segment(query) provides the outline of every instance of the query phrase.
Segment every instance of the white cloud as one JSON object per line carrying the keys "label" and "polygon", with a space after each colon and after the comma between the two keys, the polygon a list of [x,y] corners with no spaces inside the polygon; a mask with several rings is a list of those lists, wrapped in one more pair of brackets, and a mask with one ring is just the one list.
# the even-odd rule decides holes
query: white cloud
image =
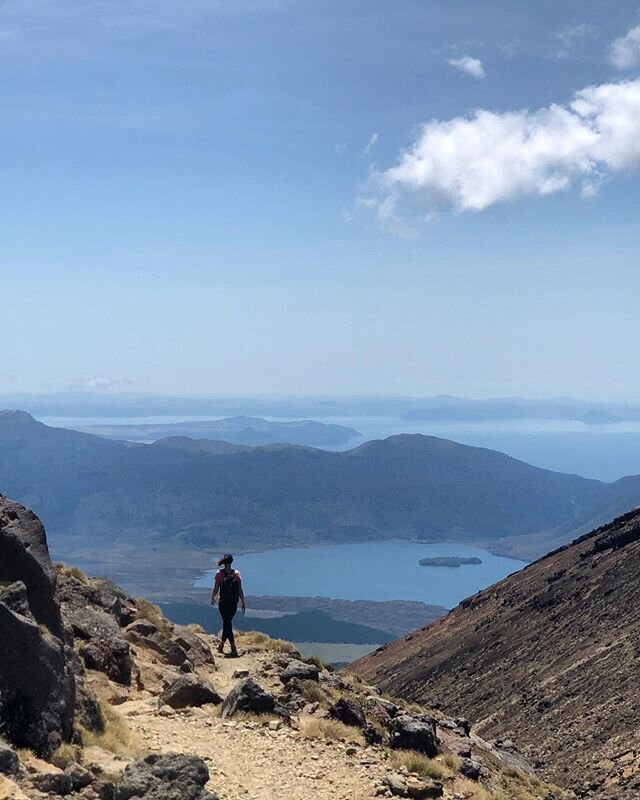
{"label": "white cloud", "polygon": [[640,65],[640,24],[630,30],[626,35],[617,39],[612,43],[609,56],[611,63],[618,69],[622,70],[631,69]]}
{"label": "white cloud", "polygon": [[457,69],[461,72],[477,79],[484,79],[486,75],[483,65],[480,59],[474,58],[468,55],[465,55],[459,58],[452,58],[448,60],[449,64]]}
{"label": "white cloud", "polygon": [[428,122],[418,127],[414,143],[401,154],[395,166],[371,174],[372,192],[367,199],[382,224],[391,219],[396,223],[402,206],[411,201],[427,217],[442,209],[479,212],[493,205],[525,196],[544,196],[565,190],[577,182],[581,184],[583,196],[593,196],[599,182],[609,174],[634,168],[640,163],[640,83],[640,79],[588,87],[579,91],[568,105],[553,105],[534,111],[524,110],[497,113],[481,109],[470,116]]}
{"label": "white cloud", "polygon": [[101,391],[110,391],[121,390],[131,388],[134,382],[127,378],[116,378],[103,375],[98,375],[87,380],[76,381],[72,388],[78,390]]}
{"label": "white cloud", "polygon": [[370,137],[362,151],[362,155],[366,157],[369,155],[376,144],[379,138],[379,134],[375,131]]}

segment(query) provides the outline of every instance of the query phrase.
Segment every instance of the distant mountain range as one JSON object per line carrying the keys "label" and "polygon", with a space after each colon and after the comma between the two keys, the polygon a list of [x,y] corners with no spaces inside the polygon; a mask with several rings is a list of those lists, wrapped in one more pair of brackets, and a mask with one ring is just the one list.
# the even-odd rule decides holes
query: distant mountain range
{"label": "distant mountain range", "polygon": [[477,400],[447,395],[428,397],[387,396],[307,397],[275,396],[243,397],[180,397],[149,394],[83,392],[78,391],[41,394],[0,394],[0,408],[21,408],[39,417],[93,417],[126,418],[168,416],[198,416],[225,417],[238,415],[276,417],[287,419],[341,417],[380,417],[421,421],[461,421],[526,419],[577,420],[587,423],[605,423],[621,421],[640,421],[640,404],[620,403],[599,403],[563,398],[536,400],[513,397]]}
{"label": "distant mountain range", "polygon": [[84,433],[43,425],[24,412],[0,412],[0,490],[33,507],[46,523],[54,540],[57,534],[115,548],[120,541],[145,547],[163,544],[216,550],[229,546],[243,548],[398,538],[416,538],[438,541],[453,539],[524,557],[540,553],[640,502],[640,477],[631,477],[609,484],[536,468],[497,452],[421,435],[398,435],[339,453],[294,446],[271,446],[237,450],[227,445],[215,453],[189,442],[170,441],[147,445],[114,441]]}
{"label": "distant mountain range", "polygon": [[529,762],[546,777],[575,790],[577,797],[628,800],[640,796],[638,669],[640,654],[640,617],[637,610],[640,593],[640,511],[631,512],[469,598],[442,619],[379,650],[350,666],[357,674],[394,695],[420,702],[427,700],[453,715],[465,712],[479,736],[490,734],[505,740],[515,738]]}
{"label": "distant mountain range", "polygon": [[[355,437],[359,436],[359,432],[351,427],[316,422],[311,420],[275,422],[256,417],[237,416],[218,420],[206,421],[189,421],[173,423],[154,424],[96,425],[78,429],[108,438],[132,441],[150,442],[171,437],[201,437],[203,441],[210,440],[222,440],[228,443],[247,446],[257,446],[278,443],[296,444],[306,446],[328,447],[345,444]],[[201,444],[200,449],[207,449],[207,445]]]}

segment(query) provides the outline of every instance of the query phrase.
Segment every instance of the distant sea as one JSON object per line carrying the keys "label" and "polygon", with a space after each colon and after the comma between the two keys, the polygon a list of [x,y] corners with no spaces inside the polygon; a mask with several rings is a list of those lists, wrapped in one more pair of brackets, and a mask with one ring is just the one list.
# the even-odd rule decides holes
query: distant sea
{"label": "distant sea", "polygon": [[[460,443],[497,450],[539,467],[606,481],[613,481],[626,475],[640,474],[640,423],[588,424],[566,420],[553,421],[533,420],[471,422],[418,422],[386,417],[314,417],[315,421],[353,427],[362,434],[339,447],[327,449],[343,450],[350,449],[372,439],[377,439],[400,433],[419,433],[450,439]],[[97,418],[41,417],[41,421],[52,426],[82,428],[93,425],[136,424],[155,424],[216,419],[210,416],[182,416]]]}
{"label": "distant sea", "polygon": [[[414,600],[451,608],[470,595],[498,581],[523,567],[524,562],[496,556],[474,547],[449,543],[427,544],[397,540],[364,543],[314,546],[307,548],[283,548],[237,556],[235,566],[241,571],[246,594],[262,596],[291,596],[306,597],[321,596],[335,599],[387,601],[392,600]],[[419,566],[418,561],[422,558],[436,556],[479,557],[483,563],[455,568]],[[196,582],[196,586],[209,587],[212,583],[212,571]]]}

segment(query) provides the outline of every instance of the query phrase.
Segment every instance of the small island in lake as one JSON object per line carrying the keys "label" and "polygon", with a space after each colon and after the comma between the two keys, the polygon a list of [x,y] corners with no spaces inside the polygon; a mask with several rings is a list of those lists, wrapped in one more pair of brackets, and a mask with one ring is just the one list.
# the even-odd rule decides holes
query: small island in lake
{"label": "small island in lake", "polygon": [[419,560],[419,564],[422,566],[445,567],[452,567],[457,568],[463,565],[478,565],[483,563],[479,557],[428,557]]}

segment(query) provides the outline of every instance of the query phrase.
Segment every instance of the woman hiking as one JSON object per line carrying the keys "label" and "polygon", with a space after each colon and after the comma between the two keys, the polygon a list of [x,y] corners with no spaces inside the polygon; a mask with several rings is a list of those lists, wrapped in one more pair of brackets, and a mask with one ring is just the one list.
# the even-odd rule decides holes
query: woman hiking
{"label": "woman hiking", "polygon": [[211,604],[214,605],[219,594],[218,606],[223,624],[221,640],[218,649],[218,653],[223,653],[225,642],[229,641],[231,645],[231,657],[238,657],[232,625],[233,618],[237,611],[238,603],[240,601],[243,614],[246,610],[246,606],[240,573],[232,568],[233,554],[225,554],[216,564],[220,568],[215,575]]}

